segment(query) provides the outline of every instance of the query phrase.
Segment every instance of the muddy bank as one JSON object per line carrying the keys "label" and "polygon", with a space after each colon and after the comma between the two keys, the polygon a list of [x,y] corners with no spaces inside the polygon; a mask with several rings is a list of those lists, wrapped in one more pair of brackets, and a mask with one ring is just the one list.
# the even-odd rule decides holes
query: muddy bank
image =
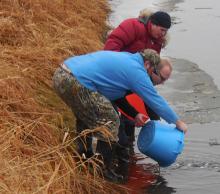
{"label": "muddy bank", "polygon": [[170,79],[162,86],[158,87],[160,92],[170,103],[174,108],[187,123],[202,123],[215,122],[220,121],[220,92],[214,83],[212,78],[206,73],[200,69],[197,64],[191,62],[183,59],[172,59],[173,63],[173,73]]}

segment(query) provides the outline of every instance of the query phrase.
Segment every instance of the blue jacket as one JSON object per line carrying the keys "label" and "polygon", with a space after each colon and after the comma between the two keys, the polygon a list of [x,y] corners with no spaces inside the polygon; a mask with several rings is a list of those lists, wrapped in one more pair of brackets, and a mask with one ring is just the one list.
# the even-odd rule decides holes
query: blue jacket
{"label": "blue jacket", "polygon": [[140,96],[149,107],[162,118],[169,123],[175,123],[179,118],[176,113],[172,110],[164,98],[159,95],[157,91],[154,87],[147,72],[144,67],[144,62],[142,56],[138,53],[133,54],[125,52],[103,51],[96,52],[84,55],[72,57],[64,61],[64,62],[71,71],[78,81],[84,86],[92,91],[96,91],[103,95],[111,101],[120,98],[124,97],[127,91],[131,91],[136,94]]}

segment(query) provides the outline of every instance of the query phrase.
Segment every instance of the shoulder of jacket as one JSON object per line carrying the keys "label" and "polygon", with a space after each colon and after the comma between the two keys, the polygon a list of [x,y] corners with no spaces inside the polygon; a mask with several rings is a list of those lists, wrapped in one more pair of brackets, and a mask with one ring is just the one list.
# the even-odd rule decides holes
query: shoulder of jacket
{"label": "shoulder of jacket", "polygon": [[139,21],[139,18],[131,18],[124,20],[119,26],[123,28],[129,28],[133,29],[138,28],[139,29],[144,27],[146,25],[143,25],[143,23]]}

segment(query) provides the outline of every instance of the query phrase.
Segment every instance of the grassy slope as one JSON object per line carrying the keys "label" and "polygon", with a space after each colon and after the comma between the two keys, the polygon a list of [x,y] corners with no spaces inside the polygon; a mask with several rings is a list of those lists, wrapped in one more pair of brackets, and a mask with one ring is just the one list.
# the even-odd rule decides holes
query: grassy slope
{"label": "grassy slope", "polygon": [[84,53],[102,49],[103,45],[102,41],[104,32],[106,29],[105,21],[107,16],[108,8],[105,0],[6,0],[1,0],[0,5],[0,116],[0,193],[111,193],[112,185],[107,184],[101,179],[90,175],[86,166],[81,162],[76,153],[74,159],[74,148],[71,144],[72,140],[69,136],[65,139],[64,131],[70,131],[74,125],[74,118],[68,109],[55,94],[52,88],[52,83],[51,79],[55,69],[62,60],[71,55]]}

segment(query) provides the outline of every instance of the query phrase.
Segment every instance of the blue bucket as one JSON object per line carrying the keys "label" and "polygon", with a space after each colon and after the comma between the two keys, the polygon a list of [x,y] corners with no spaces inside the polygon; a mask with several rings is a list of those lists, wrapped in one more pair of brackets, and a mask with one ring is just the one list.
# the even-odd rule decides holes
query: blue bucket
{"label": "blue bucket", "polygon": [[160,122],[162,121],[150,121],[144,126],[143,126],[138,136],[137,144],[140,151],[142,153],[153,159],[158,162],[158,163],[161,167],[165,167],[169,166],[175,162],[178,155],[182,152],[184,145],[184,133],[176,128],[172,125],[165,123]]}

